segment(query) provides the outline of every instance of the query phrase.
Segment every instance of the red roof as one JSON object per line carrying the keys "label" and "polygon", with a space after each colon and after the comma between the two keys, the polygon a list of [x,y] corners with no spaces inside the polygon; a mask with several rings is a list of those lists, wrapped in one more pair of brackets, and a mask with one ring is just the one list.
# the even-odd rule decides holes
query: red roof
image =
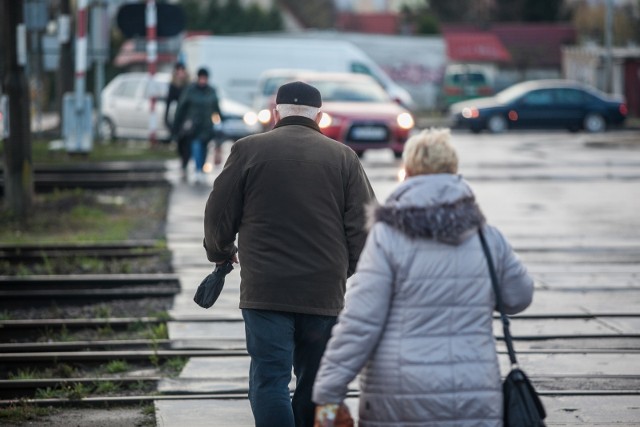
{"label": "red roof", "polygon": [[562,62],[562,45],[576,44],[576,31],[571,25],[563,24],[504,24],[492,26],[491,32],[497,36],[511,52],[514,63],[522,63],[529,66],[560,67]]}
{"label": "red roof", "polygon": [[[511,23],[509,24],[495,24],[485,31],[471,25],[457,24],[443,26],[442,32],[447,42],[450,59],[464,61],[480,60],[479,58],[467,59],[459,59],[454,56],[463,54],[457,50],[482,50],[482,45],[486,44],[480,37],[491,36],[497,38],[503,48],[507,50],[510,55],[508,61],[517,66],[540,67],[554,67],[559,68],[561,64],[561,49],[563,45],[576,43],[576,31],[570,24],[545,24]],[[449,39],[453,39],[461,37],[463,41],[449,43]],[[463,46],[467,43],[471,46]]]}
{"label": "red roof", "polygon": [[360,13],[356,14],[347,12],[341,12],[337,14],[335,28],[344,31],[351,31],[365,33],[390,34],[397,34],[399,25],[399,16],[395,13]]}
{"label": "red roof", "polygon": [[494,34],[483,32],[457,32],[455,33],[445,33],[444,36],[447,48],[447,54],[449,59],[453,61],[468,62],[510,62],[511,56],[502,43]]}

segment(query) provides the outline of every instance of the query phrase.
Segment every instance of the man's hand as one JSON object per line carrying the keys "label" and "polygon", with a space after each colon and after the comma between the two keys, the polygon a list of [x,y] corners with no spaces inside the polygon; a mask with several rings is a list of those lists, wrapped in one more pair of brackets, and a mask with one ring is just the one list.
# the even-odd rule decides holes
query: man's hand
{"label": "man's hand", "polygon": [[228,261],[231,261],[232,264],[237,264],[239,263],[237,254],[236,252],[229,260],[221,261],[216,261],[215,264],[218,265],[219,265],[223,264]]}

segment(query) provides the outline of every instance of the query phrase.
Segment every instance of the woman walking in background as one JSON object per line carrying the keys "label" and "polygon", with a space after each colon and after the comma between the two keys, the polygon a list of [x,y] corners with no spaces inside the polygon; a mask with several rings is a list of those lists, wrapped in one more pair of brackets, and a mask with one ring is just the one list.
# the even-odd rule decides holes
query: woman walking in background
{"label": "woman walking in background", "polygon": [[[164,120],[166,125],[169,130],[173,129],[173,124],[169,119],[169,113],[171,106],[174,102],[177,104],[184,89],[189,84],[189,76],[183,63],[179,62],[174,65],[172,76],[166,101],[166,106]],[[186,170],[191,154],[190,145],[190,141],[182,135],[176,135],[177,143],[177,151],[181,161],[182,178],[186,178]]]}
{"label": "woman walking in background", "polygon": [[[382,206],[373,211],[372,226],[351,286],[347,291],[345,308],[333,330],[314,385],[313,400],[319,406],[317,414],[324,416],[344,401],[350,381],[361,371],[359,418],[360,426],[501,426],[503,414],[501,380],[492,327],[495,299],[488,268],[478,234],[479,229],[483,230],[493,255],[506,312],[512,314],[524,310],[532,301],[533,281],[501,232],[486,224],[469,185],[457,173],[458,161],[456,153],[449,141],[449,129],[423,131],[407,141],[403,155],[407,177]],[[333,425],[318,418],[317,425]]]}

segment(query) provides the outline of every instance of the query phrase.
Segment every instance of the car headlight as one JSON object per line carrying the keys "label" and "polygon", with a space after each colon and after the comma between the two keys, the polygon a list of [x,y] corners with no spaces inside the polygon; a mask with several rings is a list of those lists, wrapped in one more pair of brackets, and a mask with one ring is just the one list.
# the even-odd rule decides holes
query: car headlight
{"label": "car headlight", "polygon": [[251,126],[255,125],[258,121],[258,117],[256,113],[252,111],[248,111],[250,112],[245,113],[243,117],[243,121],[246,125]]}
{"label": "car headlight", "polygon": [[397,116],[397,122],[399,126],[403,129],[408,129],[406,130],[413,128],[415,123],[413,118],[410,113],[404,112]]}
{"label": "car headlight", "polygon": [[271,111],[268,109],[264,109],[260,111],[259,110],[257,117],[259,121],[263,124],[268,124],[271,120]]}
{"label": "car headlight", "polygon": [[475,118],[479,117],[479,111],[477,108],[473,107],[466,107],[462,109],[461,113],[462,117],[467,118],[465,119]]}
{"label": "car headlight", "polygon": [[330,126],[332,122],[333,121],[331,116],[328,114],[324,112],[323,111],[321,119],[319,123],[319,127],[322,128],[326,128]]}

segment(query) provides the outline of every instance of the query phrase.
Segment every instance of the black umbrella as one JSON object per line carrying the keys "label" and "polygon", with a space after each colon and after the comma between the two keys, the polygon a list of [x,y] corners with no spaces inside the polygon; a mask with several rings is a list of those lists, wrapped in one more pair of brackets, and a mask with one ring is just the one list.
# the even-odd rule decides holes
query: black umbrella
{"label": "black umbrella", "polygon": [[232,261],[227,261],[224,263],[216,266],[215,270],[204,279],[199,286],[194,297],[194,301],[200,306],[204,308],[208,308],[212,306],[218,298],[223,288],[226,275],[233,270]]}

